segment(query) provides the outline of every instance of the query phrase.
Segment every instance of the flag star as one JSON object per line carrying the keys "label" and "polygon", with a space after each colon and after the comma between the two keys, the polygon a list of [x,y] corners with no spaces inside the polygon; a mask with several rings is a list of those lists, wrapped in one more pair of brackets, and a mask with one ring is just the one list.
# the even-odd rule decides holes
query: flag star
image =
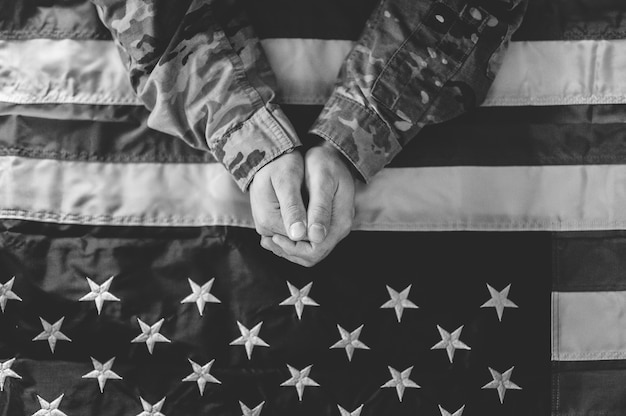
{"label": "flag star", "polygon": [[263,322],[259,323],[251,329],[247,329],[244,325],[239,322],[237,322],[239,329],[241,333],[241,337],[238,338],[231,342],[230,345],[244,345],[247,355],[247,356],[250,361],[254,347],[257,346],[269,347],[269,345],[259,337],[259,333],[261,329]]}
{"label": "flag star", "polygon": [[64,395],[62,394],[50,403],[38,395],[37,396],[38,402],[39,400],[40,409],[35,413],[31,416],[67,416],[66,414],[58,409]]}
{"label": "flag star", "polygon": [[10,377],[14,378],[21,379],[22,377],[12,370],[11,367],[15,361],[15,357],[4,362],[0,362],[0,391],[4,391],[4,386],[6,378]]}
{"label": "flag star", "polygon": [[409,293],[412,285],[410,285],[400,292],[395,291],[395,290],[388,286],[386,286],[390,296],[390,300],[383,304],[380,308],[394,308],[397,317],[399,323],[400,322],[405,308],[415,309],[419,307],[412,302],[413,301],[408,300]]}
{"label": "flag star", "polygon": [[412,371],[413,367],[410,367],[401,372],[400,372],[389,366],[388,366],[392,379],[386,382],[381,388],[388,388],[395,387],[400,401],[401,402],[406,388],[419,388],[421,387],[409,378]]}
{"label": "flag star", "polygon": [[244,403],[240,401],[239,403],[241,408],[241,411],[244,413],[240,416],[260,416],[263,407],[265,403],[264,401],[259,404],[259,405],[252,409],[248,408]]}
{"label": "flag star", "polygon": [[348,411],[338,405],[338,408],[340,412],[341,416],[360,416],[361,413],[363,408],[363,405],[359,406],[358,408],[351,412]]}
{"label": "flag star", "polygon": [[221,303],[221,301],[212,294],[210,292],[214,283],[215,278],[210,279],[210,280],[201,286],[196,283],[188,278],[188,281],[192,291],[192,293],[183,299],[180,303],[196,303],[200,316],[202,316],[206,303]]}
{"label": "flag star", "polygon": [[170,343],[171,341],[167,338],[159,333],[162,325],[164,321],[164,318],[161,319],[153,325],[151,326],[142,321],[141,319],[137,318],[137,320],[141,328],[142,334],[139,335],[132,340],[131,343],[138,343],[145,342],[147,346],[149,353],[152,354],[154,349],[155,344],[159,342],[164,343]]}
{"label": "flag star", "polygon": [[508,370],[503,373],[499,373],[499,372],[489,367],[489,370],[494,381],[491,381],[481,388],[484,389],[497,389],[499,397],[501,403],[503,403],[505,395],[507,389],[517,390],[521,390],[523,389],[510,380],[514,367],[512,367]]}
{"label": "flag star", "polygon": [[430,350],[441,349],[445,349],[447,352],[447,354],[451,364],[452,364],[456,349],[471,350],[469,346],[459,340],[463,327],[463,325],[451,333],[448,332],[442,328],[438,324],[437,327],[441,337],[441,341],[434,345]]}
{"label": "flag star", "polygon": [[338,348],[345,348],[347,356],[349,361],[352,359],[355,349],[365,349],[369,350],[369,347],[359,340],[360,335],[363,328],[363,324],[351,333],[346,330],[340,326],[337,325],[341,338],[341,340],[332,345],[329,349]]}
{"label": "flag star", "polygon": [[499,321],[503,320],[502,319],[503,313],[505,308],[518,308],[518,306],[507,298],[511,287],[511,283],[507,286],[501,291],[496,290],[487,283],[487,287],[490,293],[491,298],[482,305],[481,308],[490,307],[495,307]]}
{"label": "flag star", "polygon": [[94,370],[82,376],[82,378],[86,378],[97,379],[101,393],[103,393],[104,388],[106,383],[108,379],[117,380],[122,380],[122,377],[115,373],[111,369],[115,360],[115,357],[103,364],[92,357],[91,358]]}
{"label": "flag star", "polygon": [[297,369],[287,364],[288,369],[291,374],[291,378],[281,384],[281,386],[293,386],[296,388],[300,402],[302,399],[305,387],[310,386],[318,386],[320,385],[309,377],[312,366],[308,366],[301,370],[297,370]]}
{"label": "flag star", "polygon": [[152,405],[145,400],[141,396],[140,398],[141,404],[143,408],[143,412],[136,416],[165,416],[161,411],[162,408],[166,399],[165,397],[158,402],[156,404]]}
{"label": "flag star", "polygon": [[286,299],[280,303],[281,306],[285,306],[294,305],[298,319],[300,320],[303,312],[304,306],[318,306],[320,305],[308,296],[310,291],[312,287],[312,281],[300,289],[293,285],[289,282],[287,282],[288,288],[291,295]]}
{"label": "flag star", "polygon": [[197,382],[201,397],[203,395],[205,388],[207,382],[221,384],[221,382],[212,375],[210,373],[211,368],[215,361],[216,360],[212,360],[203,366],[196,363],[190,359],[188,359],[193,369],[193,373],[189,375],[182,380],[184,382],[189,382],[193,381]]}
{"label": "flag star", "polygon": [[15,279],[14,275],[9,281],[4,284],[0,283],[0,310],[4,313],[7,302],[10,300],[23,301],[20,297],[12,291],[12,289]]}
{"label": "flag star", "polygon": [[115,276],[112,276],[101,285],[99,285],[88,277],[86,277],[87,282],[90,288],[90,292],[84,296],[79,299],[79,301],[94,301],[97,309],[98,315],[100,315],[103,305],[105,301],[115,301],[119,302],[121,300],[109,292],[110,286]]}
{"label": "flag star", "polygon": [[464,409],[465,406],[463,404],[463,406],[453,413],[451,413],[447,411],[441,406],[439,406],[439,409],[441,413],[441,416],[462,416]]}
{"label": "flag star", "polygon": [[52,325],[40,317],[40,320],[42,324],[44,331],[35,337],[32,341],[36,341],[47,340],[52,353],[54,353],[55,348],[57,341],[66,341],[71,342],[71,339],[64,335],[60,330],[64,320],[64,316]]}

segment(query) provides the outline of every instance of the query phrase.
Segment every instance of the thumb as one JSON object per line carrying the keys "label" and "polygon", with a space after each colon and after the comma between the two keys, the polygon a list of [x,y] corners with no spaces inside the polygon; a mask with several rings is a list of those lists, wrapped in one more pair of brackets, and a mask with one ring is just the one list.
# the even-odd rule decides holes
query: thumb
{"label": "thumb", "polygon": [[286,232],[291,240],[296,241],[303,239],[306,235],[306,213],[301,193],[302,179],[302,174],[297,175],[281,176],[277,180],[273,180],[274,190],[277,197],[282,218]]}
{"label": "thumb", "polygon": [[326,237],[330,229],[333,210],[333,202],[337,188],[335,180],[329,175],[324,175],[321,171],[308,171],[307,181],[307,185],[309,193],[309,202],[307,215],[309,227],[308,230],[308,238],[313,243],[321,243]]}

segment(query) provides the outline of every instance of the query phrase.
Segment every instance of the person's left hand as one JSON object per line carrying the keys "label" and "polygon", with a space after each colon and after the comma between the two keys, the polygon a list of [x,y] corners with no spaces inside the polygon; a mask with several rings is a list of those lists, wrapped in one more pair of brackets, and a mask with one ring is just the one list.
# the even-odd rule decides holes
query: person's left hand
{"label": "person's left hand", "polygon": [[310,267],[316,264],[326,257],[342,239],[348,235],[351,229],[354,216],[355,180],[347,164],[349,163],[335,147],[326,141],[307,150],[304,158],[305,184],[309,194],[309,201],[307,209],[308,241],[293,241],[282,235],[276,234],[271,237],[265,235],[261,239],[261,245],[275,254],[300,265]]}

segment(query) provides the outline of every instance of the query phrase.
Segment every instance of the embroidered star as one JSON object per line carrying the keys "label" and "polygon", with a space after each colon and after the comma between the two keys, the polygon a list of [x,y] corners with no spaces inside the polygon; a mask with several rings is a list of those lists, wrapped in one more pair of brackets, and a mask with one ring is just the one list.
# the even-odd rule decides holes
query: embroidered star
{"label": "embroidered star", "polygon": [[193,381],[197,382],[201,397],[203,395],[207,382],[221,384],[221,382],[213,376],[210,373],[211,368],[215,361],[216,360],[212,360],[203,366],[196,363],[190,359],[188,359],[193,369],[193,373],[189,375],[182,380],[184,382],[188,382]]}
{"label": "embroidered star", "polygon": [[382,305],[381,308],[391,308],[395,309],[396,315],[399,323],[400,322],[405,308],[415,309],[419,307],[412,302],[413,301],[408,300],[409,293],[412,285],[410,285],[402,291],[398,292],[388,286],[386,286],[391,299]]}
{"label": "embroidered star", "polygon": [[360,334],[363,328],[363,324],[351,333],[346,330],[337,324],[341,339],[329,348],[331,349],[336,348],[345,348],[347,356],[349,361],[352,359],[355,349],[365,349],[369,350],[369,347],[359,340]]}
{"label": "embroidered star", "polygon": [[52,325],[40,317],[40,320],[42,324],[44,331],[35,337],[32,341],[36,341],[47,340],[52,353],[54,353],[55,348],[57,341],[66,341],[71,342],[71,339],[64,335],[60,330],[64,320],[64,317],[60,319]]}
{"label": "embroidered star", "polygon": [[505,308],[518,308],[518,306],[507,298],[510,290],[511,284],[507,286],[501,291],[499,292],[492,287],[487,283],[487,287],[490,293],[491,298],[481,306],[481,308],[490,307],[495,307],[499,321],[503,320],[502,319],[503,313]]}
{"label": "embroidered star", "polygon": [[297,370],[297,369],[287,364],[287,366],[291,374],[291,378],[281,384],[281,386],[293,386],[296,388],[300,402],[302,399],[305,387],[310,386],[318,386],[320,385],[309,377],[312,366],[308,366],[301,370]]}
{"label": "embroidered star", "polygon": [[122,377],[115,373],[111,369],[115,360],[115,357],[103,364],[91,357],[92,362],[94,370],[82,376],[82,378],[86,378],[97,379],[101,393],[103,393],[104,388],[106,383],[108,379],[117,380],[122,380]]}
{"label": "embroidered star", "polygon": [[499,373],[499,372],[489,367],[489,370],[493,379],[493,380],[481,388],[484,389],[497,389],[499,397],[501,403],[503,403],[505,395],[507,389],[522,390],[522,388],[517,385],[510,380],[514,367],[512,367],[508,370],[503,373]]}
{"label": "embroidered star", "polygon": [[358,408],[351,412],[348,411],[338,405],[338,408],[340,412],[340,416],[360,416],[361,412],[363,408],[363,405],[359,406]]}
{"label": "embroidered star", "polygon": [[212,294],[210,292],[214,283],[215,279],[214,277],[207,282],[201,286],[196,283],[190,279],[188,279],[192,292],[192,293],[183,299],[180,303],[196,303],[200,316],[202,316],[206,303],[221,303],[221,301]]}
{"label": "embroidered star", "polygon": [[247,329],[244,325],[239,322],[237,322],[239,329],[241,333],[241,337],[238,338],[231,342],[230,345],[244,345],[249,361],[251,358],[254,346],[258,346],[269,347],[269,345],[259,337],[259,333],[261,329],[263,322],[259,323],[251,329]]}
{"label": "embroidered star", "polygon": [[11,367],[15,361],[15,357],[4,362],[0,362],[0,391],[3,391],[6,378],[10,377],[12,378],[21,379],[22,377],[12,370]]}
{"label": "embroidered star", "polygon": [[141,396],[140,398],[141,404],[143,408],[143,412],[136,416],[165,416],[161,411],[162,408],[166,399],[165,397],[158,402],[156,404],[152,405],[145,400]]}
{"label": "embroidered star", "polygon": [[441,341],[434,345],[430,350],[441,349],[445,349],[447,352],[447,354],[451,364],[452,363],[456,349],[471,350],[469,346],[459,340],[463,326],[460,327],[451,333],[448,332],[442,328],[438,324],[437,327],[441,337]]}
{"label": "embroidered star", "polygon": [[300,289],[293,285],[289,282],[287,282],[288,288],[290,292],[291,296],[286,299],[280,303],[281,306],[294,305],[298,319],[300,320],[303,312],[304,306],[318,306],[320,305],[308,296],[310,291],[312,287],[312,281]]}
{"label": "embroidered star", "polygon": [[64,395],[62,394],[50,403],[38,395],[37,396],[38,402],[39,400],[40,409],[35,413],[31,416],[67,416],[66,414],[58,409]]}
{"label": "embroidered star", "polygon": [[259,405],[252,409],[248,408],[243,402],[239,401],[240,406],[243,413],[242,416],[260,416],[263,407],[265,403],[264,401],[259,404]]}
{"label": "embroidered star", "polygon": [[89,285],[91,291],[83,297],[78,300],[81,301],[94,301],[97,309],[98,315],[100,315],[103,305],[105,301],[115,301],[119,302],[121,300],[109,292],[110,286],[115,276],[112,276],[101,285],[99,285],[88,277],[86,279]]}
{"label": "embroidered star", "polygon": [[4,313],[7,302],[10,300],[23,301],[20,297],[12,291],[12,289],[15,279],[14,275],[9,281],[4,284],[0,283],[0,310]]}
{"label": "embroidered star", "polygon": [[131,343],[138,343],[145,342],[147,346],[149,353],[152,354],[154,349],[155,344],[159,342],[166,343],[172,342],[167,338],[159,333],[162,325],[164,321],[164,318],[161,319],[153,325],[151,326],[142,321],[141,319],[137,318],[137,320],[141,328],[142,333],[132,340]]}
{"label": "embroidered star", "polygon": [[462,407],[452,414],[444,409],[442,406],[438,406],[441,414],[441,416],[462,416],[464,409],[465,406],[463,405]]}
{"label": "embroidered star", "polygon": [[389,366],[388,367],[392,377],[393,378],[380,387],[383,388],[388,388],[395,387],[400,401],[401,403],[403,396],[404,392],[406,388],[421,388],[413,381],[409,379],[410,375],[413,368],[412,366],[400,372]]}

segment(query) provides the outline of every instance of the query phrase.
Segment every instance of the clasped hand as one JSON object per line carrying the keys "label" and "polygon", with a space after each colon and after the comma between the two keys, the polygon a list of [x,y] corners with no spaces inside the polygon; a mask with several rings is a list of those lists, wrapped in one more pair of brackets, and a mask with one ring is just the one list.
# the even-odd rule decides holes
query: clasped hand
{"label": "clasped hand", "polygon": [[[261,246],[290,261],[309,268],[326,257],[340,241],[348,235],[351,229],[354,216],[355,181],[346,161],[337,149],[326,142],[309,149],[303,156],[298,150],[282,155],[266,165],[257,172],[250,187],[250,199],[256,230],[261,236]],[[308,204],[305,205],[302,195],[303,184],[309,196]]]}

